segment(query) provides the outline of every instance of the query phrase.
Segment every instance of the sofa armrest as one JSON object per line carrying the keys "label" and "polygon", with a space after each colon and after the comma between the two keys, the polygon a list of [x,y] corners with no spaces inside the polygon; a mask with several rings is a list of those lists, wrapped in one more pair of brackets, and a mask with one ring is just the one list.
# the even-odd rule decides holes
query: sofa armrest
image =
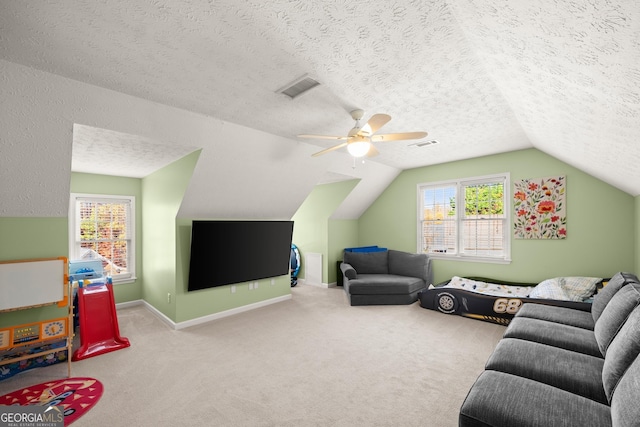
{"label": "sofa armrest", "polygon": [[345,278],[350,279],[354,279],[357,277],[357,273],[355,269],[349,264],[343,262],[340,266],[340,268]]}
{"label": "sofa armrest", "polygon": [[431,259],[428,255],[424,255],[427,256],[427,261],[425,267],[425,282],[428,286],[433,284],[433,276]]}

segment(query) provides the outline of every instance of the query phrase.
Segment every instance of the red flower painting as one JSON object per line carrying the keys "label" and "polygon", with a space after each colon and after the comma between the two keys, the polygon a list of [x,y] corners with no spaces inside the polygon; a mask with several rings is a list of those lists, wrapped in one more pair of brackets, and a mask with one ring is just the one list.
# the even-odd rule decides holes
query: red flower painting
{"label": "red flower painting", "polygon": [[567,234],[565,201],[566,195],[565,176],[532,179],[524,179],[514,183],[514,211],[516,215],[514,222],[514,233],[516,239],[565,239]]}
{"label": "red flower painting", "polygon": [[542,214],[545,213],[551,212],[555,212],[555,202],[551,201],[542,201],[538,204],[537,209],[538,213]]}

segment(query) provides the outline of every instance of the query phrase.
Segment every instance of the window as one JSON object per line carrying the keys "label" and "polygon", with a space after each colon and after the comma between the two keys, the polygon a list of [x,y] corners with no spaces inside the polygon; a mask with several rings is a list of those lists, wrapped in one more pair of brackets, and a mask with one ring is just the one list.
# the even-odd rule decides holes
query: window
{"label": "window", "polygon": [[112,276],[114,283],[135,280],[135,198],[131,196],[119,196],[76,194],[71,194],[69,217],[70,242],[69,259],[74,260],[101,259],[105,276]]}
{"label": "window", "polygon": [[422,184],[418,185],[418,251],[436,258],[450,258],[495,262],[510,262],[509,204],[508,204],[509,174],[499,175],[444,182]]}

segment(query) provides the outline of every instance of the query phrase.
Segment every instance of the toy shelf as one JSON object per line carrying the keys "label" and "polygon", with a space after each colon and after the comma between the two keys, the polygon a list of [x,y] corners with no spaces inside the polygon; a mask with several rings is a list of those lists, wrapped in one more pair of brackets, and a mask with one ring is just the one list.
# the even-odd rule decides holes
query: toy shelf
{"label": "toy shelf", "polygon": [[73,334],[73,302],[71,285],[68,279],[67,259],[63,257],[55,258],[0,262],[0,313],[4,313],[56,304],[60,307],[66,308],[64,316],[7,327],[0,327],[0,367],[25,360],[46,356],[67,350],[68,377],[71,377],[71,367]]}

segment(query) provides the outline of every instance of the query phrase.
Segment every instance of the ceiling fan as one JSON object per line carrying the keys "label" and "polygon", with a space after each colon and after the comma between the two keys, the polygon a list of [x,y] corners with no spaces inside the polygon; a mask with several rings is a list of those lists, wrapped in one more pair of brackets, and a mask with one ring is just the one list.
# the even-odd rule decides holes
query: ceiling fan
{"label": "ceiling fan", "polygon": [[391,120],[390,116],[386,114],[374,114],[365,124],[361,126],[360,121],[364,115],[363,109],[356,109],[350,112],[352,118],[356,121],[355,126],[350,130],[346,136],[333,136],[302,134],[297,136],[302,138],[325,139],[340,140],[345,141],[314,154],[312,156],[319,156],[346,146],[349,153],[355,157],[362,157],[366,155],[371,158],[379,153],[377,149],[371,144],[374,142],[382,142],[404,140],[420,139],[426,137],[428,132],[413,132],[382,134],[375,134],[381,127]]}

